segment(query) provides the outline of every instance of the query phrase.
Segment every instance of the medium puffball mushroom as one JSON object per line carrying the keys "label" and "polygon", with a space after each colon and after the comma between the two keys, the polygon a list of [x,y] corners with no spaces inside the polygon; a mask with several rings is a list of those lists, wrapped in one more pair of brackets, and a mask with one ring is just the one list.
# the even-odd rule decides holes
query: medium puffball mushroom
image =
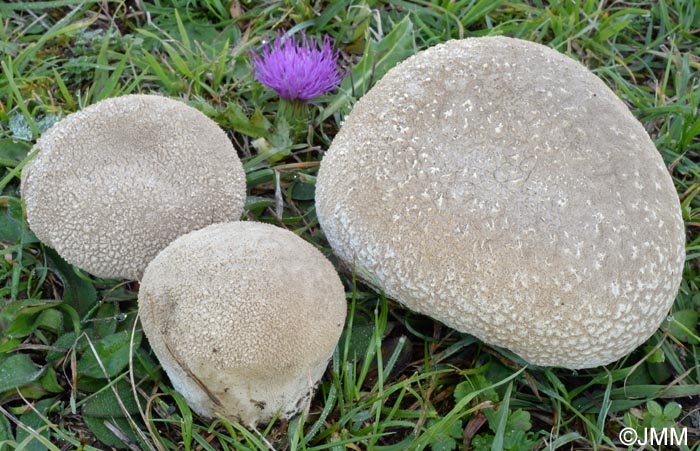
{"label": "medium puffball mushroom", "polygon": [[250,222],[235,222],[210,226],[178,238],[161,252],[147,267],[139,293],[139,312],[144,333],[175,388],[196,412],[206,417],[213,417],[217,414],[251,425],[268,421],[278,413],[285,420],[303,409],[313,387],[322,376],[341,334],[346,314],[344,289],[331,263],[314,247],[291,232],[266,224]]}
{"label": "medium puffball mushroom", "polygon": [[39,239],[56,250],[67,261],[99,277],[135,279],[141,276],[146,266],[157,253],[178,236],[212,223],[239,220],[245,201],[245,176],[240,160],[225,132],[201,112],[178,101],[151,95],[130,95],[104,100],[68,116],[55,125],[38,140],[35,149],[39,151],[22,172],[22,193],[30,226]]}
{"label": "medium puffball mushroom", "polygon": [[534,364],[572,368],[594,367],[619,359],[647,340],[665,318],[677,292],[684,263],[684,226],[674,186],[662,159],[643,127],[609,88],[581,64],[545,46],[512,38],[492,37],[450,41],[414,55],[388,72],[355,106],[323,160],[316,184],[317,213],[322,227],[336,254],[390,297],[453,328],[512,351]]}

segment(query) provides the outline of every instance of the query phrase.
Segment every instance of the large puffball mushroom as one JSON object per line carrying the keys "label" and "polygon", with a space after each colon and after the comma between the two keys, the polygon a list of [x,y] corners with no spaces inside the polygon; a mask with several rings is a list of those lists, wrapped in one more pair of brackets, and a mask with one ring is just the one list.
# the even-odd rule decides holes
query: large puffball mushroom
{"label": "large puffball mushroom", "polygon": [[180,237],[163,250],[146,268],[139,294],[139,312],[143,328],[151,346],[175,388],[196,412],[206,417],[221,415],[248,425],[268,421],[278,413],[286,420],[304,407],[313,387],[323,374],[342,332],[347,308],[342,284],[331,263],[313,246],[289,231],[262,223],[236,222],[213,225]]}
{"label": "large puffball mushroom", "polygon": [[35,147],[38,153],[22,171],[22,190],[29,225],[39,239],[56,250],[65,260],[99,277],[134,279],[139,278],[146,266],[158,252],[179,236],[212,223],[239,220],[245,201],[245,177],[241,162],[225,132],[201,112],[178,101],[151,95],[129,95],[104,100],[68,116],[56,124],[39,139]]}
{"label": "large puffball mushroom", "polygon": [[657,150],[640,123],[606,85],[579,63],[542,45],[509,38],[493,37],[450,41],[414,55],[388,72],[355,106],[323,160],[317,181],[316,198],[319,221],[336,254],[390,297],[457,330],[473,334],[488,343],[511,350],[533,364],[574,368],[594,367],[619,359],[647,340],[667,315],[680,283],[684,259],[684,226],[674,185]]}

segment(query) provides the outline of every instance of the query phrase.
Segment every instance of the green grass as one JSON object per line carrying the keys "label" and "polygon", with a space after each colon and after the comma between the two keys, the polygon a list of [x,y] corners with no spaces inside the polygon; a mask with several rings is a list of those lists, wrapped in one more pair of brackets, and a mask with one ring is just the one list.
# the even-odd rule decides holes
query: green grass
{"label": "green grass", "polygon": [[[462,449],[467,443],[475,449],[624,449],[617,436],[623,427],[670,426],[687,429],[689,449],[700,450],[700,349],[698,338],[700,303],[700,174],[698,165],[700,150],[700,2],[696,0],[639,0],[635,2],[443,0],[241,2],[243,15],[231,17],[229,0],[157,0],[150,2],[56,0],[0,3],[0,299],[0,450],[105,449],[109,446],[153,450],[347,450]],[[576,371],[525,366],[519,358],[401,308],[343,272],[350,307],[346,329],[306,417],[252,431],[222,419],[210,422],[198,418],[172,389],[142,336],[136,317],[137,284],[94,279],[66,264],[27,229],[19,196],[19,176],[34,140],[61,117],[104,98],[138,92],[157,92],[193,104],[227,130],[243,158],[248,184],[247,219],[276,223],[301,235],[332,257],[313,210],[313,188],[319,161],[353,102],[368,90],[389,68],[417,51],[451,38],[501,34],[541,42],[584,62],[622,98],[647,129],[673,175],[687,227],[687,261],[681,288],[668,321],[639,350],[606,367]],[[253,79],[246,54],[279,29],[305,30],[311,36],[331,35],[343,49],[343,66],[351,72],[339,90],[317,101],[307,131],[297,134],[275,124],[278,99]]]}

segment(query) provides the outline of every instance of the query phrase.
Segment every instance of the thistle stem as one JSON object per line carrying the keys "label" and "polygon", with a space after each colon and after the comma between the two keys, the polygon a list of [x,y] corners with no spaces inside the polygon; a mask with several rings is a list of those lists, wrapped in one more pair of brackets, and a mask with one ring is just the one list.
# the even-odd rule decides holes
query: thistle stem
{"label": "thistle stem", "polygon": [[298,99],[290,100],[282,98],[281,97],[278,110],[279,118],[286,121],[291,131],[295,134],[305,133],[309,120],[309,113],[308,102]]}

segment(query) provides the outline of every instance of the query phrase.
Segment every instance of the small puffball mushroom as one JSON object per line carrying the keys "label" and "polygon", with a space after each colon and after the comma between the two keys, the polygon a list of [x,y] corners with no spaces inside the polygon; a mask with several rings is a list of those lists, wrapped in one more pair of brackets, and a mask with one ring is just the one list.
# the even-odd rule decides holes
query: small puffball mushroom
{"label": "small puffball mushroom", "polygon": [[52,247],[69,262],[99,277],[137,279],[155,255],[178,236],[213,223],[239,220],[245,201],[245,175],[239,158],[225,132],[201,112],[181,102],[153,95],[129,95],[104,100],[68,116],[56,124],[39,139],[34,149],[39,151],[24,169],[22,175],[22,194],[30,227],[40,240]]}
{"label": "small puffball mushroom", "polygon": [[684,226],[674,186],[662,159],[640,122],[602,81],[577,62],[545,46],[512,38],[492,37],[450,41],[414,55],[388,72],[355,106],[323,160],[317,181],[316,198],[319,221],[336,254],[390,297],[453,328],[512,351],[533,364],[574,368],[594,367],[619,359],[647,340],[665,318],[679,287],[684,260]]}
{"label": "small puffball mushroom", "polygon": [[139,294],[139,312],[144,333],[175,388],[199,415],[210,417],[219,414],[247,425],[270,421],[279,411],[281,418],[288,419],[305,406],[312,388],[322,376],[342,332],[347,308],[342,284],[331,263],[314,247],[291,232],[266,224],[250,222],[235,222],[210,226],[178,238],[161,252],[146,268]]}

